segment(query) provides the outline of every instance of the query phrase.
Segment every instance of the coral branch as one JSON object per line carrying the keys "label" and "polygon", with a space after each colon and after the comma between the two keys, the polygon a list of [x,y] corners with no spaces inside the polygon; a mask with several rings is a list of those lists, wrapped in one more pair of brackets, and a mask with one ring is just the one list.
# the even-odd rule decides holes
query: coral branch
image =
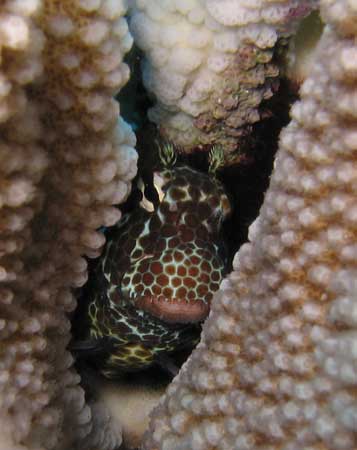
{"label": "coral branch", "polygon": [[[135,138],[129,127],[119,117],[118,104],[111,98],[128,79],[128,69],[121,59],[132,43],[124,17],[125,2],[69,0],[9,0],[1,3],[0,12],[1,58],[0,91],[1,140],[0,145],[1,250],[0,291],[1,310],[0,391],[0,448],[69,449],[86,436],[86,448],[112,449],[122,441],[104,413],[92,422],[90,407],[85,403],[83,390],[79,386],[79,377],[72,368],[73,360],[66,347],[70,338],[70,324],[67,314],[77,305],[70,288],[83,285],[88,275],[84,255],[97,256],[104,242],[104,236],[96,230],[103,225],[111,225],[119,219],[121,213],[110,205],[122,202],[127,196],[136,168]],[[93,427],[93,423],[105,428],[106,436]],[[95,405],[94,411],[102,411],[101,405]]]}
{"label": "coral branch", "polygon": [[260,215],[250,229],[250,243],[244,245],[235,256],[233,273],[223,282],[213,304],[211,314],[204,326],[202,341],[169,388],[166,396],[152,414],[151,426],[145,444],[146,449],[176,450],[181,449],[207,450],[220,449],[310,449],[351,449],[357,447],[356,396],[357,378],[356,355],[357,329],[357,247],[357,45],[357,3],[353,0],[323,0],[321,4],[323,18],[328,22],[317,51],[314,69],[301,88],[301,101],[293,106],[291,123],[283,132],[272,178]]}
{"label": "coral branch", "polygon": [[159,125],[162,135],[184,151],[189,152],[194,148],[219,144],[227,153],[237,150],[253,124],[261,118],[261,103],[272,96],[277,84],[279,69],[272,59],[278,40],[293,33],[299,20],[316,6],[316,0],[297,1],[293,0],[276,1],[266,0],[249,1],[231,0],[195,0],[163,2],[156,0],[132,0],[130,10],[130,27],[137,45],[144,51],[143,78],[145,86],[155,95],[157,102],[149,112],[149,118]]}

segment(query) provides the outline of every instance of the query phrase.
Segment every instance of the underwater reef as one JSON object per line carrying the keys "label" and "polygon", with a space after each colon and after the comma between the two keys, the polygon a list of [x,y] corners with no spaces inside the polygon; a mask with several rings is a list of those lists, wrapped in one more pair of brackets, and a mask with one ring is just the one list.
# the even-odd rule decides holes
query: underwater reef
{"label": "underwater reef", "polygon": [[[357,0],[288,1],[254,0],[4,0],[0,9],[0,450],[118,450],[128,430],[140,430],[135,440],[145,450],[298,450],[350,450],[357,447],[357,86]],[[240,147],[255,129],[252,125],[264,118],[264,101],[273,94],[282,63],[275,52],[297,28],[298,21],[318,6],[325,28],[300,91],[300,99],[291,107],[291,123],[282,131],[272,174],[260,213],[249,229],[248,241],[235,254],[232,271],[222,282],[214,297],[198,344],[151,413],[150,424],[141,443],[142,423],[158,396],[118,384],[121,401],[113,383],[101,396],[88,396],[68,347],[71,337],[71,316],[77,305],[75,290],[87,283],[89,258],[98,258],[106,241],[102,229],[113,225],[121,219],[120,205],[128,198],[137,169],[136,137],[120,115],[120,105],[114,98],[131,76],[123,59],[135,40],[143,52],[143,82],[154,99],[149,114],[164,139],[168,137],[183,154],[197,149],[206,152],[217,142],[225,151],[227,166],[241,161]]]}

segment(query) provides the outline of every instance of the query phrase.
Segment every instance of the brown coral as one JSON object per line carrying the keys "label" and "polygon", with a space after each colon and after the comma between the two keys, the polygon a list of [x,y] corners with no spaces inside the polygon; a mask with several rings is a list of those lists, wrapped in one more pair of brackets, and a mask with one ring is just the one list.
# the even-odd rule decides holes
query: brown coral
{"label": "brown coral", "polygon": [[[119,117],[118,107],[112,97],[128,78],[128,69],[121,60],[132,43],[123,14],[126,10],[122,2],[100,1],[8,0],[0,6],[1,62],[1,141],[0,145],[1,249],[1,326],[0,405],[1,448],[11,449],[24,448],[69,448],[79,439],[89,435],[92,429],[91,410],[85,404],[83,391],[78,385],[79,377],[71,368],[73,360],[66,348],[70,337],[68,313],[76,304],[70,288],[80,286],[87,280],[86,262],[82,255],[95,256],[100,252],[105,237],[95,229],[103,225],[112,225],[120,216],[120,211],[110,206],[124,200],[136,169],[135,138],[129,128]],[[93,430],[90,444],[109,449],[120,443],[120,435],[107,423],[107,436],[102,436]]]}

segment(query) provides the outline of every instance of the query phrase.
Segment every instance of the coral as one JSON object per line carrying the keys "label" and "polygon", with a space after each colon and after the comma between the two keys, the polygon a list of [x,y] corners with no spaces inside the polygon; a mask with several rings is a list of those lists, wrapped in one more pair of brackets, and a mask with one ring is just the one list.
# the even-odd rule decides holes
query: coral
{"label": "coral", "polygon": [[[104,243],[104,236],[96,230],[103,225],[113,225],[120,217],[119,210],[111,206],[125,200],[136,168],[135,138],[131,130],[119,117],[118,105],[112,98],[128,79],[128,67],[121,61],[132,42],[124,17],[125,5],[122,1],[90,0],[6,0],[0,6],[1,65],[0,80],[0,262],[0,341],[0,447],[6,449],[72,449],[76,442],[87,437],[86,448],[112,449],[122,441],[98,403],[92,410],[103,412],[92,423],[90,407],[85,403],[83,390],[79,386],[79,377],[72,368],[73,360],[66,347],[70,338],[68,313],[74,309],[76,304],[71,288],[83,285],[88,275],[84,255],[91,257],[98,255]],[[106,427],[107,433],[104,437],[94,424]]]}
{"label": "coral", "polygon": [[250,229],[249,240],[236,254],[233,273],[223,281],[213,301],[211,313],[204,326],[201,342],[168,389],[167,394],[154,410],[144,448],[167,450],[190,449],[199,450],[222,449],[346,450],[357,447],[357,377],[356,354],[357,332],[357,194],[357,4],[356,0],[321,0],[322,17],[327,24],[315,55],[315,64],[301,88],[301,100],[292,107],[292,122],[283,132],[272,178],[259,216]]}
{"label": "coral", "polygon": [[[356,250],[357,49],[357,0],[321,0],[322,16],[328,24],[317,52],[317,62],[302,87],[302,100],[293,108],[291,125],[284,131],[274,173],[260,216],[250,230],[250,241],[236,255],[233,272],[222,284],[216,296],[199,345],[154,412],[144,446],[148,449],[299,449],[316,450],[356,448],[356,343],[357,339]],[[71,288],[84,284],[88,272],[83,255],[97,256],[105,242],[97,227],[114,224],[121,214],[110,205],[124,201],[137,167],[133,133],[118,117],[118,105],[111,99],[129,75],[121,59],[132,43],[124,18],[125,4],[120,0],[3,0],[0,6],[0,357],[0,448],[6,450],[39,450],[79,448],[109,450],[120,444],[121,425],[110,421],[115,408],[105,409],[100,399],[87,406],[70,354],[65,350],[70,337],[68,314],[77,305]],[[210,98],[209,77],[196,87],[194,75],[211,74],[216,79],[232,44],[236,46],[235,3],[231,0],[210,0],[163,0],[159,2],[133,2],[132,25],[141,23],[151,50],[145,74],[149,81],[156,63],[181,66],[181,73],[167,71],[168,78],[158,78],[161,88],[184,93],[189,78],[187,93],[195,93],[187,108],[195,106],[193,100]],[[240,0],[252,23],[237,28],[247,31],[249,76],[253,79],[249,97],[231,109],[249,125],[262,98],[270,95],[271,80],[270,51],[278,36],[286,34],[285,19],[303,16],[312,2]],[[167,106],[161,99],[152,114],[167,116],[170,128],[162,131],[171,136],[172,121],[195,123],[196,129],[181,132],[184,147],[202,135],[194,114],[180,114],[177,110],[178,96]],[[191,65],[200,62],[201,47],[191,48],[193,40],[206,49],[202,72]],[[163,20],[172,20],[181,27],[171,35]],[[255,46],[262,62],[250,68]],[[213,120],[212,141],[222,140]],[[262,21],[267,34],[251,34]],[[169,42],[187,42],[175,52]],[[226,128],[229,132],[241,126],[239,120]],[[226,50],[211,52],[212,42]],[[159,28],[165,32],[163,46]]]}
{"label": "coral", "polygon": [[261,103],[272,96],[277,84],[278,68],[272,60],[274,47],[279,39],[293,33],[299,19],[317,5],[315,0],[256,1],[218,0],[174,0],[170,1],[150,0],[132,0],[130,4],[130,29],[138,46],[144,51],[143,78],[145,86],[154,94],[157,103],[149,111],[149,118],[159,125],[161,134],[185,152],[190,152],[193,148],[220,144],[226,153],[239,150],[244,137],[251,131],[251,126],[261,118]]}

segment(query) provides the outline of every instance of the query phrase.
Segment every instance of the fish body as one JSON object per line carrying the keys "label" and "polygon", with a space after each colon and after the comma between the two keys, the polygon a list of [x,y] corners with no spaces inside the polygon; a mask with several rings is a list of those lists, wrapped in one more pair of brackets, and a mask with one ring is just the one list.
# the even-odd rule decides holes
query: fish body
{"label": "fish body", "polygon": [[193,346],[198,341],[201,323],[208,314],[213,293],[217,290],[225,272],[225,261],[221,254],[222,244],[220,235],[222,222],[230,211],[229,201],[221,183],[214,178],[185,166],[165,170],[156,176],[159,181],[159,205],[151,210],[140,207],[119,222],[107,243],[103,254],[93,274],[94,282],[88,300],[89,338],[98,341],[105,339],[109,349],[99,365],[104,375],[112,378],[125,371],[145,369],[162,357],[185,347]]}

